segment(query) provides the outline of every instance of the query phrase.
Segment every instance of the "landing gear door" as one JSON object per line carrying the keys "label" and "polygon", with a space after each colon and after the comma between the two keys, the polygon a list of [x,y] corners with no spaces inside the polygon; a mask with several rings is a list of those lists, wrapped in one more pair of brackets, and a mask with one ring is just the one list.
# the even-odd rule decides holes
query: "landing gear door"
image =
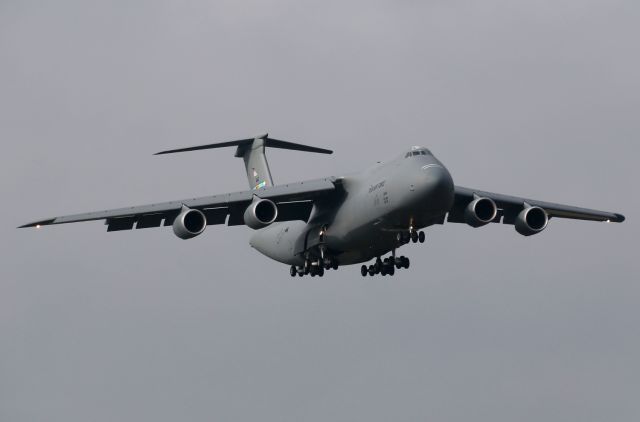
{"label": "landing gear door", "polygon": [[303,254],[311,249],[320,245],[324,243],[324,231],[322,225],[317,225],[319,226],[314,226],[307,231],[305,235],[300,237],[296,243],[295,248],[295,255]]}

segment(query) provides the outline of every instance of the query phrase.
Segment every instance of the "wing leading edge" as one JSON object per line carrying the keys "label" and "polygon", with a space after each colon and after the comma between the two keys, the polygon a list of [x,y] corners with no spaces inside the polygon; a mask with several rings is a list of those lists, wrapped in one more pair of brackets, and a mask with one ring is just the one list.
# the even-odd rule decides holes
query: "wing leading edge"
{"label": "wing leading edge", "polygon": [[544,209],[550,217],[597,221],[622,223],[626,218],[621,214],[554,203],[488,192],[459,186],[455,186],[455,202],[449,213],[448,222],[464,222],[464,210],[468,203],[473,200],[475,196],[490,198],[495,202],[498,208],[498,214],[496,218],[493,222],[501,222],[505,224],[513,224],[518,214],[526,205],[537,206]]}
{"label": "wing leading edge", "polygon": [[278,204],[279,216],[276,221],[307,220],[311,211],[315,199],[336,190],[335,178],[327,178],[281,185],[262,189],[258,191],[253,190],[152,204],[63,216],[41,220],[26,224],[18,228],[22,228],[98,220],[105,220],[109,231],[127,230],[156,227],[171,225],[184,206],[202,211],[207,218],[207,224],[217,224],[240,225],[244,224],[242,216],[246,208],[251,202],[254,196],[264,199],[269,199]]}

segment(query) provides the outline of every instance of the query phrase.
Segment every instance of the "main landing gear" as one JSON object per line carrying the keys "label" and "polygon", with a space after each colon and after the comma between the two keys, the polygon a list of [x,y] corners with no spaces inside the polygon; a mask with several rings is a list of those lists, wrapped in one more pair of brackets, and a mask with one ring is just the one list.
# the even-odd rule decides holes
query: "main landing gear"
{"label": "main landing gear", "polygon": [[[373,265],[361,265],[361,275],[364,277],[379,274],[384,276],[389,275],[393,276],[395,273],[395,269],[399,269],[403,268],[408,269],[410,265],[409,258],[402,256],[396,257],[394,248],[390,257],[383,259],[378,257]],[[425,233],[422,231],[418,231],[411,225],[408,231],[404,231],[398,232],[396,237],[397,243],[396,247],[399,247],[410,242],[417,243],[425,243]]]}
{"label": "main landing gear", "polygon": [[408,269],[410,265],[410,259],[404,256],[396,257],[394,253],[392,256],[383,259],[377,258],[375,263],[369,266],[365,265],[361,265],[361,275],[364,277],[377,275],[375,274],[380,274],[384,276],[388,275],[393,276],[395,273],[395,269],[401,269],[403,268]]}
{"label": "main landing gear", "polygon": [[410,242],[417,243],[425,243],[425,233],[422,231],[418,231],[412,228],[407,232],[402,232],[397,234],[397,239],[399,244],[405,244]]}
{"label": "main landing gear", "polygon": [[323,259],[321,258],[316,260],[312,260],[308,259],[303,266],[296,266],[292,265],[290,268],[290,273],[291,277],[309,275],[312,277],[318,276],[323,278],[325,270],[331,270],[329,269],[337,270],[339,267],[338,261],[334,258],[330,257],[326,257]]}

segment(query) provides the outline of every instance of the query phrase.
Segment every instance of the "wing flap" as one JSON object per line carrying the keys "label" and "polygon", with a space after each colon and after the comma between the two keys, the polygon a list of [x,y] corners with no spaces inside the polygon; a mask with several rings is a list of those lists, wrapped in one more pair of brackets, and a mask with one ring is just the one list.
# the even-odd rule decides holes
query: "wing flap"
{"label": "wing flap", "polygon": [[153,228],[160,227],[165,217],[162,213],[156,213],[154,214],[143,214],[138,216],[137,220],[136,229]]}
{"label": "wing flap", "polygon": [[313,202],[309,201],[303,201],[297,202],[278,203],[278,215],[275,222],[286,221],[290,221],[297,220],[308,221],[313,208]]}
{"label": "wing flap", "polygon": [[123,217],[117,218],[107,219],[107,226],[108,224],[107,230],[108,232],[128,230],[132,230],[134,225],[136,221],[136,216],[132,216],[130,217]]}
{"label": "wing flap", "polygon": [[207,221],[207,225],[216,225],[225,224],[229,212],[228,208],[206,208],[202,210],[205,215]]}

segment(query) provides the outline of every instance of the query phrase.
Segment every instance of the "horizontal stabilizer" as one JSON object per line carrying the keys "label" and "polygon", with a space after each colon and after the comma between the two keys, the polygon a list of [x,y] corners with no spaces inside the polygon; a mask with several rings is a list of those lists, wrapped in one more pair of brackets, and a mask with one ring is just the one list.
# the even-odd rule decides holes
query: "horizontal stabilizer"
{"label": "horizontal stabilizer", "polygon": [[321,148],[290,142],[269,138],[268,133],[254,138],[231,141],[176,149],[168,150],[159,152],[153,155],[161,155],[165,154],[200,150],[236,146],[238,147],[238,153],[251,147],[252,143],[257,139],[262,139],[265,147],[285,149],[326,154],[332,154],[333,151]]}

